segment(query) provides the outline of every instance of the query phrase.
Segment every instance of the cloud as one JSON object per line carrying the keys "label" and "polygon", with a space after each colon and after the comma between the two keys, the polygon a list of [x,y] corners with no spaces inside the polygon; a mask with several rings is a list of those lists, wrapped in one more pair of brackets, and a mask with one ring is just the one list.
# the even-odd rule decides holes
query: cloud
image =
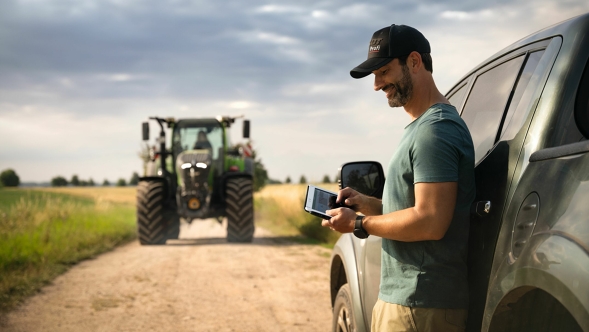
{"label": "cloud", "polygon": [[270,13],[271,14],[297,14],[302,13],[306,11],[304,8],[296,6],[290,5],[282,5],[268,4],[256,8],[253,12],[266,14]]}
{"label": "cloud", "polygon": [[489,20],[495,17],[493,10],[484,10],[476,12],[454,11],[443,11],[439,16],[445,19],[464,21],[483,20]]}

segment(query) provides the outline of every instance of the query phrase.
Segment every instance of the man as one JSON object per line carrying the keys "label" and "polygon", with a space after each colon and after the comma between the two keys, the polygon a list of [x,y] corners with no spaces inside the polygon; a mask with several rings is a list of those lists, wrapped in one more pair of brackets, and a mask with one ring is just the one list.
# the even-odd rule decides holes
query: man
{"label": "man", "polygon": [[[339,208],[326,211],[333,218],[323,221],[323,226],[345,233],[353,231],[359,237],[365,237],[369,234],[382,237],[381,264],[381,277],[379,299],[373,310],[371,331],[463,331],[466,325],[468,298],[466,264],[470,206],[475,197],[474,176],[474,149],[469,131],[455,109],[438,90],[434,82],[429,41],[413,27],[393,24],[374,33],[369,46],[368,59],[350,72],[353,78],[362,78],[372,73],[374,77],[374,89],[385,93],[390,107],[403,107],[412,121],[404,130],[402,139],[389,163],[382,201],[359,193],[349,188],[340,191],[336,200],[354,208]],[[365,215],[358,217],[356,211]]]}
{"label": "man", "polygon": [[197,135],[197,140],[194,145],[193,149],[212,149],[212,147],[208,139],[206,132],[202,130],[200,130]]}

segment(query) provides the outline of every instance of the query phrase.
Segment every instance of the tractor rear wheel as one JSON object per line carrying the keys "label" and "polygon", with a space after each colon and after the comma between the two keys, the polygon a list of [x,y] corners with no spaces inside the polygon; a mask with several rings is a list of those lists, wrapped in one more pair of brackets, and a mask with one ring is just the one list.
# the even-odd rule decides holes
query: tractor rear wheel
{"label": "tractor rear wheel", "polygon": [[138,237],[141,245],[150,245],[165,244],[167,239],[178,238],[179,228],[179,217],[176,208],[169,207],[165,206],[165,190],[164,183],[160,181],[140,181],[137,188],[137,217]]}
{"label": "tractor rear wheel", "polygon": [[227,238],[228,242],[252,242],[254,231],[255,230],[254,223],[253,194],[253,184],[252,179],[243,177],[229,178],[226,184],[226,215],[228,220],[227,227]]}

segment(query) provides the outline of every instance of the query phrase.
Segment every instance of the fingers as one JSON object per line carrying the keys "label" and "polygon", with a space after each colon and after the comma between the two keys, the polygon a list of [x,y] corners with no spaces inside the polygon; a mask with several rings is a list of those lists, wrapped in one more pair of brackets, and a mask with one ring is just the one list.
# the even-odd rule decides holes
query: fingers
{"label": "fingers", "polygon": [[341,208],[334,208],[336,209],[326,210],[325,214],[326,213],[328,215],[333,217],[339,214],[341,210]]}
{"label": "fingers", "polygon": [[338,209],[327,210],[326,214],[333,217],[329,220],[322,220],[322,227],[328,227],[333,230],[337,231],[341,233],[348,233],[353,230],[356,213],[352,210],[348,208],[336,208]]}
{"label": "fingers", "polygon": [[352,197],[358,194],[356,191],[348,187],[346,187],[338,192],[338,196],[336,202],[341,203],[342,203],[342,201],[350,197]]}

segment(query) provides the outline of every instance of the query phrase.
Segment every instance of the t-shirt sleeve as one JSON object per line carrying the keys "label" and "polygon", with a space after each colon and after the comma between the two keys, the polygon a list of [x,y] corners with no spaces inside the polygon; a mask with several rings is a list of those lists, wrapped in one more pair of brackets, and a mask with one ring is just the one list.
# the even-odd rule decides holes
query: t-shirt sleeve
{"label": "t-shirt sleeve", "polygon": [[411,156],[414,174],[414,183],[425,182],[456,182],[459,178],[459,166],[460,154],[459,150],[460,140],[460,136],[453,122],[448,120],[422,123],[418,129],[418,133],[414,143]]}

